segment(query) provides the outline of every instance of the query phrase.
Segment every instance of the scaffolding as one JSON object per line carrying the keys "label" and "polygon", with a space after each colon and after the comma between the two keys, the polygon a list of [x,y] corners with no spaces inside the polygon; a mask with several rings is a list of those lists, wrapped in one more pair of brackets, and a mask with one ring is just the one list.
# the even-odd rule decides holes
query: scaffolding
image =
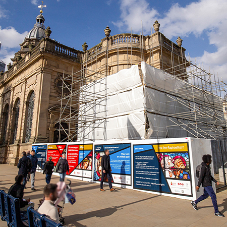
{"label": "scaffolding", "polygon": [[[160,32],[160,42],[158,47],[153,41],[152,35],[148,47],[149,58],[146,61],[149,65],[154,66],[153,52],[156,47],[160,48],[161,58],[160,60],[161,64],[160,70],[165,76],[162,78],[153,78],[151,83],[144,78],[146,77],[140,69],[141,82],[145,90],[148,88],[153,91],[166,96],[165,102],[161,102],[154,100],[154,108],[145,110],[147,121],[145,122],[146,128],[146,134],[145,139],[150,138],[161,138],[170,137],[171,132],[178,128],[186,132],[185,136],[190,136],[198,138],[220,139],[226,137],[226,121],[224,117],[223,109],[224,97],[227,90],[225,82],[221,80],[215,75],[208,72],[201,67],[192,62],[190,58],[186,59],[182,53],[183,51],[182,46],[178,52],[174,47],[176,44],[164,42],[163,37]],[[108,85],[107,80],[109,70],[108,57],[109,52],[108,45],[109,40],[107,36],[107,47],[102,49],[99,45],[93,48],[92,57],[96,63],[93,68],[88,66],[88,54],[84,54],[80,70],[74,73],[73,68],[71,75],[67,75],[63,72],[61,87],[62,91],[61,97],[59,101],[60,105],[60,111],[58,123],[59,127],[59,143],[62,130],[67,136],[62,141],[72,142],[77,141],[96,140],[96,130],[102,127],[103,139],[107,139],[106,125],[108,120],[107,115]],[[122,43],[127,44],[127,67],[129,68],[133,65],[132,58],[135,43],[138,43],[141,54],[141,61],[144,60],[144,56],[143,49],[145,45],[144,36],[141,34],[139,39],[135,41],[131,32],[126,38],[114,40],[117,51],[117,68],[119,71],[119,50]],[[97,66],[98,57],[101,53],[105,55],[105,70],[101,70]],[[171,66],[167,67],[163,59],[163,51],[169,51],[171,55]],[[161,124],[156,126],[149,132],[150,125],[149,118],[158,117]],[[173,60],[177,58],[182,63],[178,64]],[[165,117],[166,124],[164,126],[162,121]],[[64,128],[64,124],[68,124],[68,129]]]}

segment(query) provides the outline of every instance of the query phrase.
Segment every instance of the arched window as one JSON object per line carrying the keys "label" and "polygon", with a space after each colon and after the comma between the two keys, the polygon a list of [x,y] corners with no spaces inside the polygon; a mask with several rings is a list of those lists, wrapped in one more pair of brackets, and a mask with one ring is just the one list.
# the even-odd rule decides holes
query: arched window
{"label": "arched window", "polygon": [[12,145],[15,141],[17,136],[18,123],[19,117],[20,99],[18,98],[15,103],[13,111],[13,115],[12,128],[12,135],[11,139]]}
{"label": "arched window", "polygon": [[25,143],[29,142],[29,141],[31,137],[32,124],[33,118],[34,102],[35,95],[33,90],[32,93],[31,92],[27,102],[27,112],[26,116],[27,116],[25,124],[26,127],[25,128],[26,132],[25,130]]}
{"label": "arched window", "polygon": [[2,129],[2,143],[4,144],[6,141],[6,136],[8,123],[9,111],[9,106],[10,105],[6,104],[3,112],[3,116]]}

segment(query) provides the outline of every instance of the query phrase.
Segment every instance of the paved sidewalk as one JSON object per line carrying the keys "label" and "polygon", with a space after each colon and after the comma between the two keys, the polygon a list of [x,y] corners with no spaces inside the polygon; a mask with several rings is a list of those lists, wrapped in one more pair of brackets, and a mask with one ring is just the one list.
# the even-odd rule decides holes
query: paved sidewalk
{"label": "paved sidewalk", "polygon": [[[217,227],[222,226],[227,226],[227,218],[221,218],[214,216],[214,213],[211,200],[210,198],[205,201],[200,203],[198,211],[193,210],[189,201],[163,196],[159,196],[148,193],[119,188],[116,192],[109,192],[109,190],[102,192],[99,191],[99,185],[95,183],[89,183],[76,180],[72,180],[72,188],[76,195],[77,201],[74,205],[68,204],[65,205],[64,214],[67,226],[75,226],[79,227],[83,226],[100,227],[112,226],[116,227],[120,226],[128,226],[132,227],[137,226],[141,227],[146,226],[199,226],[213,226]],[[35,186],[36,184],[37,191],[31,192],[30,187],[30,183],[29,181],[25,190],[25,198],[29,198],[36,204],[34,208],[37,208],[38,200],[43,197],[43,188],[45,185],[45,175],[37,172]],[[7,190],[13,183],[18,170],[16,167],[7,165],[0,165],[0,189]],[[227,189],[217,194],[219,208],[227,217]],[[53,176],[52,184],[60,179],[56,176]],[[0,221],[0,226],[4,227],[7,226],[5,222]]]}

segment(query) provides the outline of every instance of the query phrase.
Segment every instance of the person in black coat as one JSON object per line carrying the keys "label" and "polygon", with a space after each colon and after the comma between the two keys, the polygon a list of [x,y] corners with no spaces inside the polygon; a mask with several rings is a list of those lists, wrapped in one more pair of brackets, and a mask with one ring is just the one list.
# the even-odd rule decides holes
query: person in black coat
{"label": "person in black coat", "polygon": [[60,175],[60,181],[64,181],[66,174],[67,170],[69,173],[69,168],[68,161],[66,159],[66,154],[64,153],[63,152],[62,157],[59,161],[56,168],[56,173],[57,171]]}
{"label": "person in black coat", "polygon": [[26,206],[30,202],[30,198],[29,200],[23,200],[24,190],[24,186],[22,185],[24,178],[25,177],[21,174],[15,177],[15,184],[13,184],[10,188],[8,192],[8,194],[14,197],[14,198],[18,198],[20,202],[20,208],[22,208]]}
{"label": "person in black coat", "polygon": [[[27,183],[30,179],[30,169],[28,169],[28,173],[26,179]],[[29,159],[27,159],[29,160],[31,159],[29,158],[30,154],[30,151],[28,151],[27,150],[26,155]],[[29,164],[27,165],[31,166],[31,165],[30,161],[29,162]]]}
{"label": "person in black coat", "polygon": [[204,188],[204,194],[200,196],[197,200],[191,202],[192,205],[195,210],[198,210],[197,205],[200,202],[204,200],[210,196],[212,200],[213,206],[215,211],[215,215],[219,217],[224,217],[224,216],[220,211],[219,213],[217,202],[216,195],[212,187],[212,182],[218,183],[217,184],[217,185],[219,184],[214,178],[211,174],[210,163],[211,165],[211,155],[204,155],[202,159],[203,159],[203,161],[201,165],[201,169],[197,186],[196,185],[196,190],[199,190],[201,183]]}
{"label": "person in black coat", "polygon": [[106,191],[103,188],[103,184],[105,177],[106,175],[108,180],[110,191],[114,191],[114,189],[112,187],[112,179],[111,170],[112,172],[110,164],[109,150],[107,150],[109,149],[105,150],[105,154],[102,158],[101,163],[102,170],[102,174],[100,186],[100,191]]}
{"label": "person in black coat", "polygon": [[54,162],[52,160],[52,156],[49,157],[49,161],[47,161],[44,165],[43,174],[46,174],[46,183],[48,184],[50,183],[53,170],[54,166]]}
{"label": "person in black coat", "polygon": [[30,160],[29,159],[26,155],[26,152],[24,151],[23,150],[22,155],[23,155],[21,159],[20,159],[18,164],[17,166],[19,169],[18,174],[21,175],[19,174],[23,175],[24,179],[23,180],[23,185],[25,188],[27,175],[28,174],[31,168],[30,164]]}

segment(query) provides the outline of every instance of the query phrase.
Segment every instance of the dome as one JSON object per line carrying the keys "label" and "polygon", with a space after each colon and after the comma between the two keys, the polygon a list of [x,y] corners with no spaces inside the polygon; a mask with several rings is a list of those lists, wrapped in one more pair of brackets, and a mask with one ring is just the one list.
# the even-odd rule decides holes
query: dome
{"label": "dome", "polygon": [[45,29],[44,22],[45,20],[42,14],[41,14],[36,17],[36,24],[34,26],[25,38],[32,39],[36,39],[41,40],[39,39],[45,38]]}

